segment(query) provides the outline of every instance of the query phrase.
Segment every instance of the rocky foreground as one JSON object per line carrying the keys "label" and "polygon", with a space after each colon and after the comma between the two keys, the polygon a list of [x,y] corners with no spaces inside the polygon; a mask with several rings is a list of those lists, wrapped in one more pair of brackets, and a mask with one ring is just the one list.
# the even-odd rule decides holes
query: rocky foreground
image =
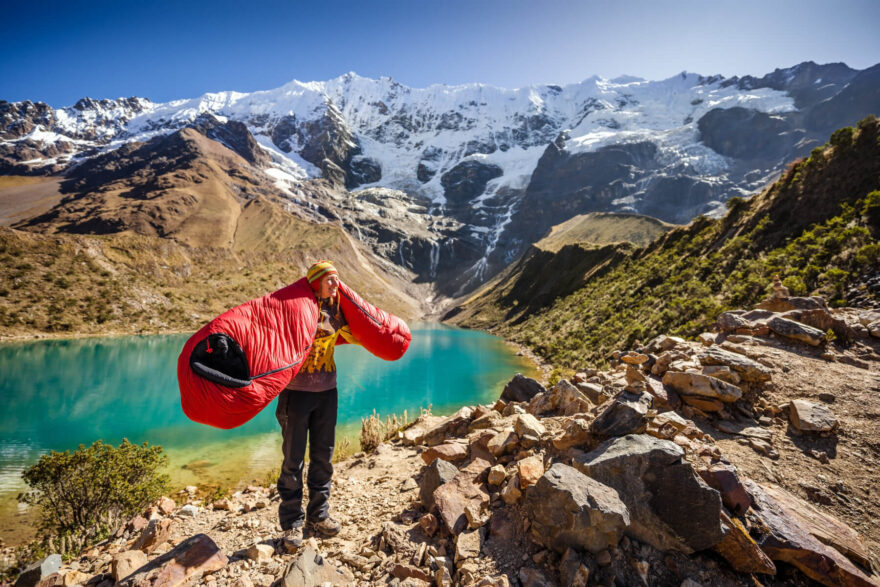
{"label": "rocky foreground", "polygon": [[208,504],[193,487],[159,502],[121,528],[114,537],[63,564],[58,554],[38,562],[22,574],[16,585],[335,585],[464,586],[541,585],[878,585],[880,530],[871,523],[880,516],[877,443],[872,429],[880,415],[880,344],[880,314],[851,309],[829,310],[822,299],[777,297],[752,310],[719,315],[716,331],[691,342],[665,335],[614,356],[611,370],[579,373],[547,389],[536,381],[517,375],[493,406],[464,407],[450,417],[424,416],[372,453],[361,453],[337,466],[333,491],[333,514],[344,526],[339,536],[329,539],[310,538],[293,554],[281,547],[275,489],[253,486]]}

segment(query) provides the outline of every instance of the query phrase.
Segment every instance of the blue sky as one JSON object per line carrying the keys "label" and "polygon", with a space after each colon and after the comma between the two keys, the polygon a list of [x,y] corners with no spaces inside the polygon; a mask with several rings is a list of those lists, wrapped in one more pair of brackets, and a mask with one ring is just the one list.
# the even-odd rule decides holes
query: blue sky
{"label": "blue sky", "polygon": [[44,101],[55,107],[70,105],[81,97],[108,98],[137,95],[160,101],[198,96],[208,91],[273,89],[293,79],[306,81],[330,79],[352,70],[366,77],[390,76],[411,87],[478,82],[506,87],[545,83],[570,84],[594,75],[610,78],[626,74],[661,80],[685,70],[703,74],[760,75],[810,59],[820,63],[842,61],[859,70],[880,62],[880,0],[706,0],[702,1],[580,0],[462,0],[248,1],[174,2],[145,0],[17,2],[4,0],[0,14],[0,99]]}

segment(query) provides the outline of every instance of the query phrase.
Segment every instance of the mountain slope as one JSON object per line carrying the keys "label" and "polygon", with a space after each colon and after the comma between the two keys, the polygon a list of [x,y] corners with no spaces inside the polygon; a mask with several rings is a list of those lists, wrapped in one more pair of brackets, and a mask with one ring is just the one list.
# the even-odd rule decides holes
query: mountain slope
{"label": "mountain slope", "polygon": [[[451,87],[408,88],[386,77],[375,81],[350,74],[325,82],[292,82],[274,90],[249,93],[223,92],[160,104],[137,98],[95,101],[86,98],[70,108],[53,109],[43,104],[0,102],[0,173],[59,173],[110,150],[207,123],[227,135],[202,133],[229,146],[267,174],[291,207],[342,221],[349,231],[387,259],[416,272],[420,281],[433,282],[442,294],[466,293],[506,266],[555,225],[579,214],[600,211],[638,212],[681,224],[700,214],[721,214],[725,200],[758,191],[792,159],[821,144],[831,129],[880,110],[880,83],[874,67],[860,72],[841,64],[820,65],[808,62],[760,77],[726,78],[683,74],[661,81],[592,78],[565,86],[535,86],[511,90],[475,84]],[[354,228],[369,221],[352,204],[347,192],[364,189],[396,211],[405,198],[409,223],[421,227],[413,237],[395,227],[391,235],[374,225],[362,232]]]}
{"label": "mountain slope", "polygon": [[[751,200],[732,199],[727,215],[717,220],[701,217],[688,226],[672,230],[646,248],[630,251],[618,248],[597,263],[595,251],[576,252],[565,246],[555,255],[531,256],[506,273],[502,285],[473,297],[448,316],[454,324],[488,328],[530,347],[550,362],[580,367],[603,360],[611,351],[666,331],[692,336],[707,328],[721,310],[753,304],[768,293],[773,274],[779,274],[795,296],[821,292],[836,304],[848,297],[871,301],[873,294],[860,285],[880,269],[880,123],[872,117],[862,120],[858,129],[848,128],[835,132],[829,144],[794,164],[775,184]],[[520,306],[533,307],[534,285],[539,277],[546,292],[540,308],[533,312],[518,312]],[[585,284],[572,292],[569,283],[580,277]]]}

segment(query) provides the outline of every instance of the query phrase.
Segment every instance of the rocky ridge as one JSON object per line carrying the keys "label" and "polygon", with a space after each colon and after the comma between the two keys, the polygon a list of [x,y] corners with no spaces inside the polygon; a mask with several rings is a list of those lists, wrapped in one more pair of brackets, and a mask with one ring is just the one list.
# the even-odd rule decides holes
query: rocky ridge
{"label": "rocky ridge", "polygon": [[715,329],[689,341],[667,335],[616,353],[610,370],[588,370],[548,387],[520,375],[510,381],[494,406],[466,406],[446,418],[425,414],[372,453],[360,453],[336,467],[332,513],[342,522],[342,533],[328,540],[311,535],[301,549],[287,553],[278,539],[275,489],[251,486],[222,499],[206,500],[194,486],[161,501],[120,528],[115,536],[63,564],[57,554],[32,565],[17,585],[175,585],[195,581],[208,585],[604,585],[878,585],[880,534],[871,522],[880,512],[875,499],[878,447],[867,427],[880,413],[878,398],[880,313],[847,308],[829,310],[821,298],[788,297],[781,291],[754,309],[720,314]]}

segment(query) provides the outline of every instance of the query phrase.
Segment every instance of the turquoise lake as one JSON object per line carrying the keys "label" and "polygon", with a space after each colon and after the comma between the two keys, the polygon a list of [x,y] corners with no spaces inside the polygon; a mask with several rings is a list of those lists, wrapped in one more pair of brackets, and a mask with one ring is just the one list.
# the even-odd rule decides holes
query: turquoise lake
{"label": "turquoise lake", "polygon": [[[124,437],[135,443],[161,444],[170,458],[168,472],[175,487],[215,482],[227,486],[257,478],[280,466],[280,429],[274,417],[275,400],[246,425],[232,430],[220,430],[189,421],[181,410],[176,379],[176,358],[189,335],[169,335],[95,338],[0,344],[0,394],[6,406],[0,412],[0,536],[7,540],[26,531],[28,514],[15,498],[26,487],[21,480],[21,472],[49,450],[70,450],[98,439],[117,445]],[[501,340],[485,333],[431,324],[414,326],[411,347],[400,361],[386,362],[351,344],[337,347],[339,402],[338,442],[345,438],[356,444],[362,418],[376,411],[380,416],[406,412],[412,420],[421,408],[431,406],[434,414],[448,414],[463,405],[495,401],[505,383],[517,372],[529,373],[534,369]]]}

